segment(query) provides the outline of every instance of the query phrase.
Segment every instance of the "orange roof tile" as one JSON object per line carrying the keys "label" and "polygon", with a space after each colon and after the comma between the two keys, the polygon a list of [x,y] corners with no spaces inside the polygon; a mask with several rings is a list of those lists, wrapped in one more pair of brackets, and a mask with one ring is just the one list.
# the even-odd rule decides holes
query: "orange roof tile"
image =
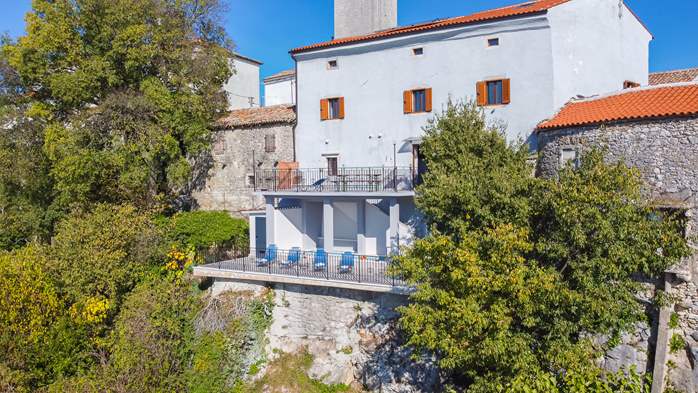
{"label": "orange roof tile", "polygon": [[687,82],[698,81],[698,68],[691,68],[693,69],[676,70],[661,72],[651,73],[649,76],[649,81],[650,85],[655,85],[673,83]]}
{"label": "orange roof tile", "polygon": [[277,105],[275,106],[240,109],[231,111],[228,115],[218,121],[218,126],[222,128],[226,128],[245,127],[279,123],[293,123],[297,120],[293,105]]}
{"label": "orange roof tile", "polygon": [[347,37],[297,48],[290,51],[293,54],[315,49],[386,38],[436,29],[506,18],[539,13],[544,12],[551,8],[571,0],[535,0],[504,7],[480,12],[465,16],[450,18],[424,23],[394,28],[380,31],[366,35]]}
{"label": "orange roof tile", "polygon": [[626,90],[615,94],[570,102],[557,113],[554,117],[539,124],[538,129],[543,130],[604,123],[609,122],[655,118],[698,115],[698,83],[665,85]]}

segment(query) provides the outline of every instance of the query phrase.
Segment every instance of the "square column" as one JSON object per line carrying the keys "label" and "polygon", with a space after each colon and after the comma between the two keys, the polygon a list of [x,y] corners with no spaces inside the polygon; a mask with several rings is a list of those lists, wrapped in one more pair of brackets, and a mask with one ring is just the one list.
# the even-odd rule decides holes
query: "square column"
{"label": "square column", "polygon": [[334,208],[330,199],[326,197],[323,201],[323,237],[324,241],[323,248],[328,252],[334,252]]}
{"label": "square column", "polygon": [[365,215],[366,207],[366,201],[362,199],[357,204],[357,253],[361,255],[366,255],[366,213]]}
{"label": "square column", "polygon": [[400,239],[399,238],[399,227],[400,207],[397,198],[390,198],[389,219],[389,227],[390,245],[389,249],[391,254],[394,254],[398,252]]}
{"label": "square column", "polygon": [[274,208],[275,197],[265,197],[266,211],[266,239],[267,245],[276,244],[275,233],[275,206]]}

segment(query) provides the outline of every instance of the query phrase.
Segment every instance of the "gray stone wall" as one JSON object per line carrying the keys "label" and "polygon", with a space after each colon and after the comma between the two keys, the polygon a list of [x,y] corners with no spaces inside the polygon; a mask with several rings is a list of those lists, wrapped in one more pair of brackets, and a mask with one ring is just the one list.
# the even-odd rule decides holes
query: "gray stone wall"
{"label": "gray stone wall", "polygon": [[[610,162],[622,161],[639,169],[647,186],[644,193],[663,206],[680,208],[686,212],[686,233],[692,246],[698,251],[698,152],[698,116],[668,119],[627,122],[606,125],[568,128],[541,132],[539,136],[539,156],[537,166],[537,175],[547,177],[556,177],[561,166],[561,150],[574,148],[580,155],[594,147],[605,149],[606,160]],[[668,384],[681,392],[698,392],[698,253],[670,271],[668,284],[674,303],[669,312],[678,318],[678,327],[658,326],[657,329],[669,329],[668,336],[680,335],[686,342],[686,348],[667,353]],[[652,330],[644,326],[636,332],[625,337],[622,344],[607,355],[604,364],[613,369],[634,364],[640,370],[652,370],[653,364],[647,364],[653,357],[646,353],[663,349],[654,347]],[[651,315],[652,319],[656,324],[657,316]]]}
{"label": "gray stone wall", "polygon": [[[271,169],[277,161],[294,161],[293,124],[285,123],[219,130],[215,133],[212,151],[212,166],[209,171],[207,179],[203,185],[192,193],[199,209],[204,210],[224,210],[239,215],[241,211],[256,209],[263,207],[263,199],[255,193],[249,178],[254,175],[253,166],[253,154],[257,164],[257,169]],[[275,152],[269,152],[265,151],[265,135],[275,135]]]}

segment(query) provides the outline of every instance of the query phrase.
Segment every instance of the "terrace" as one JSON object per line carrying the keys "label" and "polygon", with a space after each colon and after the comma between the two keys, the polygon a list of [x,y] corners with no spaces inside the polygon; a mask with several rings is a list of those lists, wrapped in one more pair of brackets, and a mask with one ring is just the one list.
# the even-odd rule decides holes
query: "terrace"
{"label": "terrace", "polygon": [[413,191],[418,175],[411,167],[343,167],[341,168],[330,168],[276,169],[258,170],[255,174],[255,190],[263,192],[280,192],[351,193],[408,192]]}
{"label": "terrace", "polygon": [[[251,250],[248,256],[207,263],[194,268],[194,276],[233,279],[240,280],[292,284],[350,289],[372,292],[397,293],[404,294],[411,292],[405,282],[389,273],[390,257],[360,255],[350,252],[340,253],[329,253],[321,249],[313,251],[303,251],[299,249],[279,250],[271,244],[266,250]],[[213,260],[210,256],[207,260]]]}

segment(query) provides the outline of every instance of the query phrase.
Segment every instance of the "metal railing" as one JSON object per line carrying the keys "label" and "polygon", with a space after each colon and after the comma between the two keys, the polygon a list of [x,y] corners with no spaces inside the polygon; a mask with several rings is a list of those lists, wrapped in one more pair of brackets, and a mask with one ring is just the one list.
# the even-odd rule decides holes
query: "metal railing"
{"label": "metal railing", "polygon": [[303,251],[299,249],[281,250],[270,247],[265,250],[251,249],[249,256],[231,260],[212,262],[206,257],[207,264],[203,267],[231,271],[290,276],[313,279],[393,286],[404,286],[404,282],[399,278],[389,273],[390,257],[358,255],[350,252],[344,253],[329,253],[322,250],[312,251]]}
{"label": "metal railing", "polygon": [[278,169],[267,169],[255,171],[255,190],[260,191],[322,192],[373,192],[396,191],[412,191],[414,187],[414,173],[412,167],[342,167],[334,171],[324,168]]}

